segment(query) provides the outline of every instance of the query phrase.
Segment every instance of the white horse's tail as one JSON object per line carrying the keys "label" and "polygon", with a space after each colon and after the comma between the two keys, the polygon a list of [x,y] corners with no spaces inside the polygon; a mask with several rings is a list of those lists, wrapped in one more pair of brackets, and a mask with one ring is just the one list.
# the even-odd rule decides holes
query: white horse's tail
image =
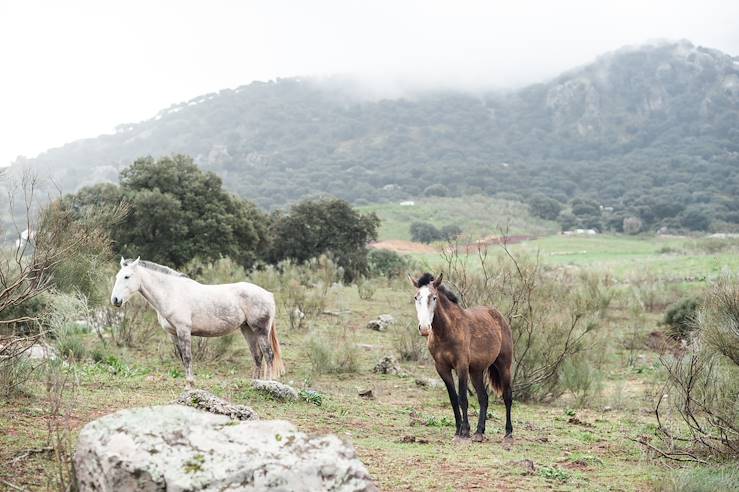
{"label": "white horse's tail", "polygon": [[280,377],[285,373],[286,369],[281,356],[281,350],[279,341],[277,336],[276,329],[276,324],[274,319],[273,319],[270,332],[271,330],[270,340],[274,356],[272,366],[272,372],[275,377]]}

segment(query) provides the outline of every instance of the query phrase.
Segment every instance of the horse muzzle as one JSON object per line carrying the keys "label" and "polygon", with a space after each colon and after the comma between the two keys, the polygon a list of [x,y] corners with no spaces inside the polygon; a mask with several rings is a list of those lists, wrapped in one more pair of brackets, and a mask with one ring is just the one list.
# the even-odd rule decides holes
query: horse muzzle
{"label": "horse muzzle", "polygon": [[431,331],[431,326],[427,326],[421,325],[419,323],[419,334],[422,336],[427,337],[430,335]]}
{"label": "horse muzzle", "polygon": [[116,307],[121,307],[123,303],[123,300],[119,298],[115,297],[112,297],[111,300],[112,304]]}

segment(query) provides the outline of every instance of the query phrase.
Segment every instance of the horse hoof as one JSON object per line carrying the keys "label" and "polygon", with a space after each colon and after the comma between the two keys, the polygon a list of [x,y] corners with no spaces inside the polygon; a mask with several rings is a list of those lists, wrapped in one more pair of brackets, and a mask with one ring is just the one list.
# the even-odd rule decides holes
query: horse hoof
{"label": "horse hoof", "polygon": [[457,435],[455,435],[453,441],[456,444],[465,444],[469,442],[469,436]]}
{"label": "horse hoof", "polygon": [[474,442],[485,442],[487,439],[485,435],[484,434],[476,433],[472,436],[471,440]]}
{"label": "horse hoof", "polygon": [[504,436],[504,440],[507,441],[511,441],[513,440],[513,436],[512,433],[508,433]]}

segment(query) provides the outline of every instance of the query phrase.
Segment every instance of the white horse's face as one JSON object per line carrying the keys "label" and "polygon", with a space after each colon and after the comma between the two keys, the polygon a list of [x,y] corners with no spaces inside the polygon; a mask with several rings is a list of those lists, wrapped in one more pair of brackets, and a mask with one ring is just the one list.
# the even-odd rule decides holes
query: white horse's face
{"label": "white horse's face", "polygon": [[117,274],[116,279],[111,296],[111,302],[114,306],[119,307],[125,303],[133,294],[139,290],[140,286],[140,279],[138,265],[140,258],[127,262],[121,257],[121,268]]}

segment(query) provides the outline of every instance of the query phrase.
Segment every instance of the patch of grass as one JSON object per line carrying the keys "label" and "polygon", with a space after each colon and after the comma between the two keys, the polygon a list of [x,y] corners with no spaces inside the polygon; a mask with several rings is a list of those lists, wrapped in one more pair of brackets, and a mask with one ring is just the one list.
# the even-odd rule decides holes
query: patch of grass
{"label": "patch of grass", "polygon": [[538,474],[547,480],[553,480],[561,482],[567,482],[570,478],[570,473],[560,468],[553,466],[540,466],[538,469]]}
{"label": "patch of grass", "polygon": [[665,481],[658,485],[657,490],[661,492],[733,492],[739,490],[739,468],[733,463],[717,467],[695,467],[676,470],[669,473]]}
{"label": "patch of grass", "polygon": [[298,394],[301,399],[309,403],[311,403],[317,406],[321,406],[323,397],[318,391],[312,390],[301,389]]}
{"label": "patch of grass", "polygon": [[497,199],[486,196],[470,196],[468,197],[436,197],[432,199],[416,199],[414,206],[402,206],[398,203],[373,204],[356,208],[362,212],[375,212],[381,220],[378,236],[378,240],[396,239],[411,240],[409,226],[415,222],[428,222],[439,228],[451,224],[458,225],[466,236],[475,239],[497,234],[497,228],[508,224],[511,234],[520,234],[543,235],[555,233],[559,230],[558,224],[531,216],[526,204]]}

